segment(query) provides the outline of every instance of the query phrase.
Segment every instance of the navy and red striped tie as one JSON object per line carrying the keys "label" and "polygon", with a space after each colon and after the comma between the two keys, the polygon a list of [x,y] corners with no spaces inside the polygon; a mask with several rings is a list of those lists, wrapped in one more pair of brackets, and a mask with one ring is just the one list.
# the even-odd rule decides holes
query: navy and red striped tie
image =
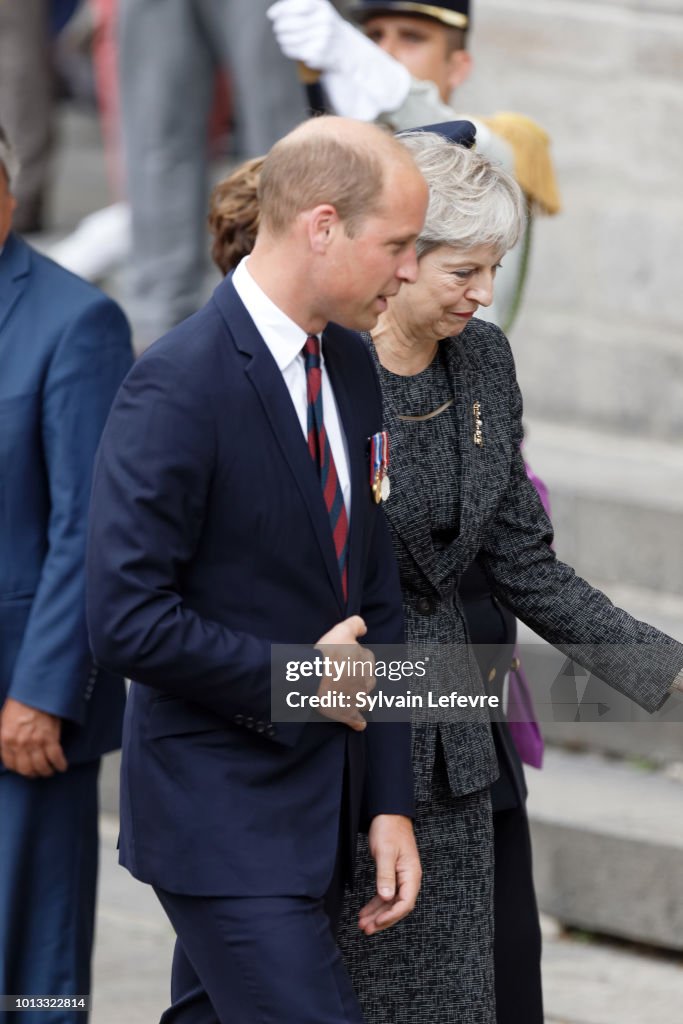
{"label": "navy and red striped tie", "polygon": [[328,511],[342,584],[344,599],[348,596],[347,568],[349,527],[342,491],[323,419],[321,356],[319,338],[313,334],[307,338],[303,351],[306,372],[307,392],[307,436],[309,452],[318,469],[325,503]]}

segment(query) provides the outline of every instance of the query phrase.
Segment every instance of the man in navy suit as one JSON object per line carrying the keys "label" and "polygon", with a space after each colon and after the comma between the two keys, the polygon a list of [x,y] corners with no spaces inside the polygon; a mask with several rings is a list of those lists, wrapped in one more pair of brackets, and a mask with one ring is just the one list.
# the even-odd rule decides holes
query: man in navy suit
{"label": "man in navy suit", "polygon": [[[97,778],[101,754],[120,745],[124,698],[123,679],[98,672],[90,655],[85,618],[85,560],[87,511],[94,454],[113,398],[132,361],[129,327],[119,307],[100,292],[40,255],[11,231],[16,161],[0,128],[0,995],[88,995],[97,869]],[[82,1011],[65,1009],[48,1014],[54,1024],[85,1020]],[[45,1020],[44,1012],[24,1010],[22,1022]]]}
{"label": "man in navy suit", "polygon": [[[261,228],[253,253],[216,291],[206,306],[151,347],[126,378],[105,430],[95,475],[89,555],[89,626],[97,661],[134,678],[124,725],[121,860],[135,876],[153,885],[177,933],[171,1000],[163,1022],[354,1024],[363,1020],[332,933],[362,803],[377,868],[378,893],[361,914],[359,925],[370,935],[410,912],[419,887],[419,864],[412,834],[412,785],[408,726],[366,723],[357,711],[329,711],[334,721],[271,722],[271,644],[299,644],[310,658],[315,644],[341,645],[344,656],[361,657],[358,639],[392,644],[402,640],[401,595],[385,522],[370,490],[368,439],[382,428],[379,386],[361,338],[329,321],[368,330],[402,283],[416,279],[415,241],[428,201],[424,182],[401,145],[376,127],[336,118],[320,118],[302,125],[273,148],[261,172]],[[349,532],[339,551],[321,479],[312,457],[304,346],[317,345],[321,333],[323,421],[341,492],[334,513],[344,510]],[[326,679],[314,679],[310,692],[326,690]],[[341,683],[351,695],[359,685],[350,677]]]}

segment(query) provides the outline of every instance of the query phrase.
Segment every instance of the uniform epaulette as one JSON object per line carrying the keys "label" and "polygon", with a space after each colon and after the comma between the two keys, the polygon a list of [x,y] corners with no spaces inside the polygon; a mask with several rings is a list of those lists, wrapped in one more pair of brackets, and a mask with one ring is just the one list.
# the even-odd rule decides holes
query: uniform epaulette
{"label": "uniform epaulette", "polygon": [[505,140],[510,146],[514,154],[515,176],[519,184],[532,204],[539,212],[553,216],[561,210],[561,202],[557,180],[550,152],[550,140],[548,135],[540,125],[527,116],[512,112],[501,112],[481,119],[492,132]]}

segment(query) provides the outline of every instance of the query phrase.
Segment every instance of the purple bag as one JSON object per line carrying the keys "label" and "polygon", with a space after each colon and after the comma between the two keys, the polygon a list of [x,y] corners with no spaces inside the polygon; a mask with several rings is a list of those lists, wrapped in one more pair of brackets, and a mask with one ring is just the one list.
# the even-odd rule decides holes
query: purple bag
{"label": "purple bag", "polygon": [[[544,743],[539,724],[535,714],[530,689],[516,649],[512,668],[509,674],[508,709],[508,727],[516,748],[523,762],[528,765],[540,769],[543,761]],[[542,480],[535,475],[529,465],[525,463],[527,477],[534,484],[546,514],[550,515],[550,505],[547,487]]]}
{"label": "purple bag", "polygon": [[510,671],[508,679],[508,727],[513,741],[522,761],[527,765],[540,769],[543,762],[544,743],[539,724],[536,718],[529,687],[519,660],[516,656],[513,663],[517,668]]}

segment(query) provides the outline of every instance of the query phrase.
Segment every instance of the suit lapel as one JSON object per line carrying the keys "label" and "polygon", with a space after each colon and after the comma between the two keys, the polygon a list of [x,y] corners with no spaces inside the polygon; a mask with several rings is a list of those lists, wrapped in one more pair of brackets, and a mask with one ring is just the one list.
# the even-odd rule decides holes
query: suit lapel
{"label": "suit lapel", "polygon": [[329,518],[318,476],[312,460],[290,395],[279,368],[228,277],[215,291],[214,298],[225,320],[226,328],[238,350],[249,357],[245,365],[245,374],[260,399],[264,414],[287,465],[301,494],[327,570],[341,609],[344,609],[343,594]]}
{"label": "suit lapel", "polygon": [[0,332],[9,317],[14,306],[21,295],[26,285],[30,270],[30,249],[23,241],[11,232],[0,255]]}

